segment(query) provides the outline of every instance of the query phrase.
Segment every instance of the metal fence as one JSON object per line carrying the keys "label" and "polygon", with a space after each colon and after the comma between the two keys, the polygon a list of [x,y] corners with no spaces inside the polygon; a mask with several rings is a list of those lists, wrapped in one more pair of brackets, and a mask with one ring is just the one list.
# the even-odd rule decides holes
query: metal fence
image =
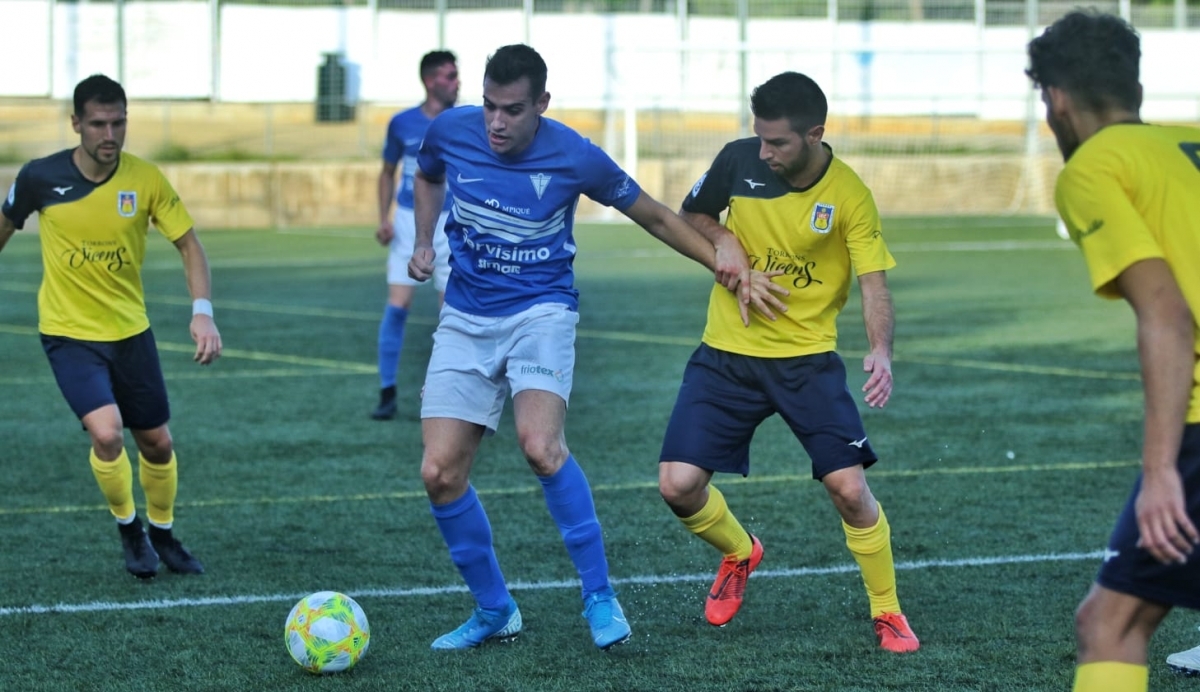
{"label": "metal fence", "polygon": [[[1055,152],[1034,93],[1023,74],[1025,44],[1040,28],[1075,6],[1076,2],[949,0],[297,0],[286,2],[223,0],[0,0],[0,15],[25,28],[0,44],[0,60],[25,68],[0,74],[0,164],[11,164],[74,144],[66,98],[76,79],[101,70],[123,81],[131,95],[129,147],[159,161],[243,162],[376,161],[389,116],[422,98],[415,67],[422,52],[443,46],[459,53],[463,103],[478,103],[486,53],[504,43],[529,42],[540,50],[551,65],[552,116],[564,120],[600,144],[631,171],[659,181],[657,191],[673,202],[726,140],[748,133],[748,91],[767,76],[787,68],[808,72],[825,88],[831,104],[828,137],[840,155],[853,159],[873,187],[896,191],[885,207],[905,211],[1049,211],[1044,181],[1053,173]],[[1192,68],[1200,35],[1200,0],[1109,0],[1096,7],[1126,17],[1143,33],[1146,115],[1156,121],[1200,122],[1200,77]],[[952,188],[942,200],[908,193],[910,182],[933,173]]]}

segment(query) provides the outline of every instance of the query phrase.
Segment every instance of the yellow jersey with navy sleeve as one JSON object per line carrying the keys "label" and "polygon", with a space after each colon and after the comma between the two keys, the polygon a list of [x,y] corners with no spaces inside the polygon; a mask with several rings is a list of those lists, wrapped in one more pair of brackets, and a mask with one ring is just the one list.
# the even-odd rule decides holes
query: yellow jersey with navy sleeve
{"label": "yellow jersey with navy sleeve", "polygon": [[44,274],[38,294],[39,330],[43,334],[92,341],[118,341],[148,330],[141,273],[150,223],[172,243],[193,228],[193,221],[177,194],[157,166],[122,151],[116,170],[105,180],[98,183],[86,179],[72,160],[72,149],[27,163],[20,171],[0,211],[20,229],[31,214],[38,213]]}
{"label": "yellow jersey with navy sleeve", "polygon": [[726,144],[683,203],[684,211],[718,217],[727,208],[726,227],[738,238],[749,257],[752,270],[785,272],[773,280],[789,289],[790,296],[780,298],[789,309],[772,321],[751,310],[751,327],[742,325],[737,296],[716,284],[711,292],[703,342],[716,349],[755,357],[793,357],[837,350],[836,320],[848,297],[852,277],[866,273],[891,269],[896,264],[883,239],[880,217],[872,195],[860,178],[824,144],[830,160],[825,171],[807,189],[795,189],[759,158],[759,139],[747,138]]}
{"label": "yellow jersey with navy sleeve", "polygon": [[[1121,298],[1115,280],[1127,267],[1145,259],[1162,259],[1167,262],[1194,316],[1200,316],[1200,129],[1178,126],[1157,126],[1145,124],[1117,124],[1106,127],[1085,141],[1072,155],[1057,179],[1055,194],[1056,208],[1085,257],[1093,290],[1104,298]],[[1200,328],[1196,332],[1196,360],[1187,423],[1200,423]]]}

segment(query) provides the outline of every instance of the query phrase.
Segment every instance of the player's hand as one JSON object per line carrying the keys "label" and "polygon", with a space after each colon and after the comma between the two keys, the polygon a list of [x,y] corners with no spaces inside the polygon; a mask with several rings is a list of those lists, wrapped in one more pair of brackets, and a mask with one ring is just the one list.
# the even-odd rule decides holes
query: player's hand
{"label": "player's hand", "polygon": [[777,296],[787,296],[791,293],[782,286],[773,282],[773,278],[783,275],[783,271],[777,270],[769,272],[761,272],[757,270],[749,270],[740,284],[740,288],[747,293],[747,300],[739,300],[739,308],[744,326],[750,326],[749,306],[753,306],[755,310],[771,321],[776,320],[776,312],[782,313],[787,311],[787,307]]}
{"label": "player's hand", "polygon": [[426,245],[415,247],[411,258],[408,265],[408,272],[410,277],[418,281],[426,281],[433,275],[434,267],[435,252],[431,246]]}
{"label": "player's hand", "polygon": [[735,291],[747,272],[750,270],[748,258],[741,244],[732,233],[725,233],[715,245],[715,280],[728,290]]}
{"label": "player's hand", "polygon": [[376,240],[383,246],[387,246],[395,236],[394,228],[391,221],[383,221],[376,230],[375,236]]}
{"label": "player's hand", "polygon": [[1169,468],[1143,475],[1141,488],[1135,502],[1135,510],[1139,531],[1138,546],[1150,552],[1156,559],[1165,564],[1186,562],[1200,540],[1200,533],[1188,517],[1184,496],[1182,479],[1177,468]]}
{"label": "player's hand", "polygon": [[222,348],[221,337],[212,317],[204,314],[193,315],[190,326],[190,334],[197,346],[193,360],[202,365],[207,365],[219,358]]}
{"label": "player's hand", "polygon": [[863,371],[871,374],[861,390],[866,393],[864,400],[871,408],[884,407],[890,398],[893,386],[893,380],[890,357],[882,354],[870,353],[863,359]]}

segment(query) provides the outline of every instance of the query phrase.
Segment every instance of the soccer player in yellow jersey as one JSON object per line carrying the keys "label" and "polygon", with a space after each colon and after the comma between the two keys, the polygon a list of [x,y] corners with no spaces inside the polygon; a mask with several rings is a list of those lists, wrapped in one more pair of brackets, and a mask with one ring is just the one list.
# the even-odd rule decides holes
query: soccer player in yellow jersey
{"label": "soccer player in yellow jersey", "polygon": [[1200,312],[1200,129],[1146,125],[1140,120],[1139,37],[1123,19],[1091,11],[1073,11],[1055,22],[1029,44],[1029,76],[1041,90],[1048,123],[1067,162],[1056,183],[1056,206],[1086,260],[1093,290],[1102,297],[1126,299],[1134,311],[1145,402],[1142,472],[1112,534],[1097,579],[1075,615],[1078,652],[1074,684],[1076,692],[1147,690],[1146,645],[1173,605],[1200,609],[1200,531],[1200,335],[1194,315]]}
{"label": "soccer player in yellow jersey", "polygon": [[880,219],[870,190],[822,141],[828,104],[819,86],[806,75],[785,71],[759,86],[750,97],[756,136],[727,144],[683,203],[683,217],[711,238],[721,229],[717,216],[728,208],[725,225],[745,247],[752,269],[774,274],[781,295],[773,297],[778,316],[753,315],[748,329],[738,319],[738,298],[712,291],[702,343],[688,362],[660,455],[660,494],[686,527],[725,555],[706,603],[705,616],[712,625],[725,626],[741,607],[747,578],[763,558],[763,544],[740,525],[711,479],[715,471],[749,474],[749,443],[758,424],[778,412],[811,457],[813,478],[821,481],[842,518],[848,548],[860,566],[879,643],[889,652],[914,652],[920,646],[898,604],[888,521],[869,488],[863,471],[877,460],[846,382],[845,366],[836,352],[836,317],[847,300],[851,278],[857,274],[870,350],[864,360],[866,403],[873,408],[886,405],[893,387],[891,368],[894,312],[885,274],[895,263],[883,240]]}
{"label": "soccer player in yellow jersey", "polygon": [[[179,248],[194,308],[190,330],[197,347],[194,359],[204,366],[220,356],[221,339],[212,317],[209,265],[190,216],[158,168],[122,150],[126,133],[126,95],[120,84],[102,75],[92,75],[75,86],[72,123],[81,145],[25,164],[0,208],[0,250],[31,214],[38,213],[44,273],[38,296],[40,338],[61,392],[91,437],[90,466],[118,524],[127,571],[142,579],[156,576],[160,560],[175,573],[202,573],[204,567],[172,534],[173,512],[177,486],[177,463],[168,426],[169,406],[153,334],[146,315],[141,274],[149,223]],[[132,465],[125,451],[124,428],[129,427],[139,452],[139,479],[147,502],[148,536],[136,513],[132,485]]]}

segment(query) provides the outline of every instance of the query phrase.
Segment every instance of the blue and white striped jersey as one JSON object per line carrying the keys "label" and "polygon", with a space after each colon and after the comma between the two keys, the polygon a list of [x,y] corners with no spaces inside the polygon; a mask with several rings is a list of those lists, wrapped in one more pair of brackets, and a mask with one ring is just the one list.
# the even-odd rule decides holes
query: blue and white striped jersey
{"label": "blue and white striped jersey", "polygon": [[482,107],[460,107],[442,113],[429,127],[418,155],[418,166],[429,177],[445,176],[453,207],[445,228],[451,251],[451,273],[444,298],[447,305],[474,315],[503,316],[518,313],[537,303],[561,302],[576,311],[579,295],[573,284],[573,261],[577,250],[573,237],[574,213],[580,194],[624,212],[640,196],[640,187],[606,153],[566,125],[543,116],[532,144],[515,156],[499,156],[488,145],[484,113]]}

